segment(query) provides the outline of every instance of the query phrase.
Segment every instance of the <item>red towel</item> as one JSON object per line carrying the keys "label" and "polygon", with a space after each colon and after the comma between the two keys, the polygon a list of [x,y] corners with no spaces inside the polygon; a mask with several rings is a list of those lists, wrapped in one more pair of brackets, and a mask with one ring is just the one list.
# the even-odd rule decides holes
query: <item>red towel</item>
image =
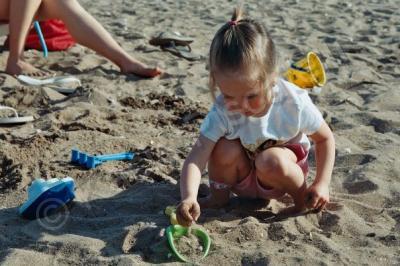
{"label": "red towel", "polygon": [[[60,20],[51,19],[53,20],[49,20],[40,22],[40,27],[46,43],[47,47],[49,51],[55,51],[66,50],[72,46],[76,43],[66,28],[64,23]],[[33,27],[28,34],[25,45],[25,48],[32,49],[42,50],[38,34]]]}
{"label": "red towel", "polygon": [[[73,46],[76,42],[69,33],[66,28],[64,23],[60,20],[53,19],[49,20],[40,22],[41,30],[45,40],[48,51],[56,51],[65,50]],[[27,49],[33,49],[42,50],[42,47],[40,43],[39,37],[35,29],[33,27],[29,32],[26,40],[25,47]],[[9,40],[8,37],[4,44],[5,48],[9,46]]]}

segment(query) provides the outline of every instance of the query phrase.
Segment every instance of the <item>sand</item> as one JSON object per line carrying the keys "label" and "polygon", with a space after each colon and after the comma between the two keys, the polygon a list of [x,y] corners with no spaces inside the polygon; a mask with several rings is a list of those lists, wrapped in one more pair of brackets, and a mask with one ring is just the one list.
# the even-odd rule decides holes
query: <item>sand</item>
{"label": "sand", "polygon": [[[199,126],[212,102],[207,87],[206,57],[213,34],[230,16],[233,5],[231,1],[131,1],[82,0],[82,5],[109,30],[126,50],[149,64],[158,64],[169,72],[161,78],[141,79],[131,75],[120,75],[113,64],[90,50],[78,45],[67,51],[51,53],[45,60],[39,51],[27,51],[26,55],[36,66],[55,71],[60,75],[73,75],[82,80],[82,87],[72,96],[49,96],[45,89],[24,86],[10,76],[0,74],[0,104],[15,107],[20,113],[36,117],[35,122],[0,129],[0,263],[6,265],[149,265],[154,263],[179,264],[166,247],[164,232],[170,221],[163,213],[166,206],[178,203],[180,197],[178,183],[181,166],[198,134]],[[270,203],[233,199],[228,207],[218,210],[203,210],[198,224],[208,231],[213,241],[209,256],[199,263],[208,265],[400,265],[400,161],[399,157],[400,137],[400,17],[398,0],[376,1],[301,1],[289,0],[258,1],[245,1],[247,13],[263,22],[270,30],[279,51],[283,70],[294,60],[312,50],[321,55],[329,79],[321,94],[310,94],[335,134],[337,155],[331,186],[331,203],[325,211],[277,220],[271,213],[288,203],[274,201]],[[47,178],[73,176],[77,185],[75,201],[67,210],[47,219],[29,221],[18,217],[18,208],[26,199],[27,187],[34,178]],[[205,57],[191,63],[147,43],[151,37],[164,30],[173,30],[194,38],[193,51]],[[133,162],[108,162],[90,171],[69,163],[71,149],[75,147],[90,153],[113,153],[131,150],[138,154]],[[0,69],[4,69],[8,51],[0,53]],[[311,156],[310,183],[315,173],[315,165]],[[205,195],[207,188],[203,186],[200,194]]]}

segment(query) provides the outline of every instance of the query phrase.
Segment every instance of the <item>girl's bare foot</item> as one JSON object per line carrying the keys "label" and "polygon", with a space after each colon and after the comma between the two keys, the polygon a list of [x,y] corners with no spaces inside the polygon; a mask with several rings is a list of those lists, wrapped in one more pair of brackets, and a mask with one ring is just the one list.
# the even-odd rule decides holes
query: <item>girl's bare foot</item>
{"label": "girl's bare foot", "polygon": [[7,65],[5,71],[8,75],[16,76],[21,74],[33,77],[45,77],[52,73],[43,70],[41,70],[22,60],[18,60],[16,61],[12,60],[8,60]]}
{"label": "girl's bare foot", "polygon": [[149,67],[146,65],[136,60],[132,59],[131,59],[120,67],[121,68],[121,72],[127,74],[132,73],[139,76],[149,78],[151,78],[159,75],[164,71],[158,67]]}

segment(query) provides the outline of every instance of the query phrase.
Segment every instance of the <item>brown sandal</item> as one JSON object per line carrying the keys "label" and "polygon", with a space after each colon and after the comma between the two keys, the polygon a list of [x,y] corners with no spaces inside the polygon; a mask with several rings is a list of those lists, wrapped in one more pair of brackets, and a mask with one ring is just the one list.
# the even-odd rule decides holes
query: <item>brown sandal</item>
{"label": "brown sandal", "polygon": [[161,32],[159,35],[151,39],[149,42],[151,45],[160,46],[170,45],[171,42],[174,42],[176,46],[187,46],[195,40],[191,38],[183,36],[181,34],[173,32]]}

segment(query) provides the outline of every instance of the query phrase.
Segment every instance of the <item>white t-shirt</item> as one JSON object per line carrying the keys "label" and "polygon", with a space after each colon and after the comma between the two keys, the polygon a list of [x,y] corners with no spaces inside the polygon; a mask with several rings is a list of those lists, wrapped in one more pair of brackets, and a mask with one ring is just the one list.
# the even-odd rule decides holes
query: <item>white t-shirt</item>
{"label": "white t-shirt", "polygon": [[240,139],[241,143],[248,151],[252,153],[256,152],[258,148],[264,149],[270,146],[288,143],[299,143],[308,151],[310,147],[310,142],[306,135],[310,135],[318,130],[322,124],[323,118],[320,112],[312,102],[306,90],[297,87],[297,86],[280,78],[277,83],[273,88],[274,99],[270,108],[265,116],[259,117],[248,117],[236,112],[230,112],[225,108],[223,96],[219,95],[216,100],[210,111],[203,122],[200,131],[201,134],[216,143],[222,136],[229,140],[236,139]]}

